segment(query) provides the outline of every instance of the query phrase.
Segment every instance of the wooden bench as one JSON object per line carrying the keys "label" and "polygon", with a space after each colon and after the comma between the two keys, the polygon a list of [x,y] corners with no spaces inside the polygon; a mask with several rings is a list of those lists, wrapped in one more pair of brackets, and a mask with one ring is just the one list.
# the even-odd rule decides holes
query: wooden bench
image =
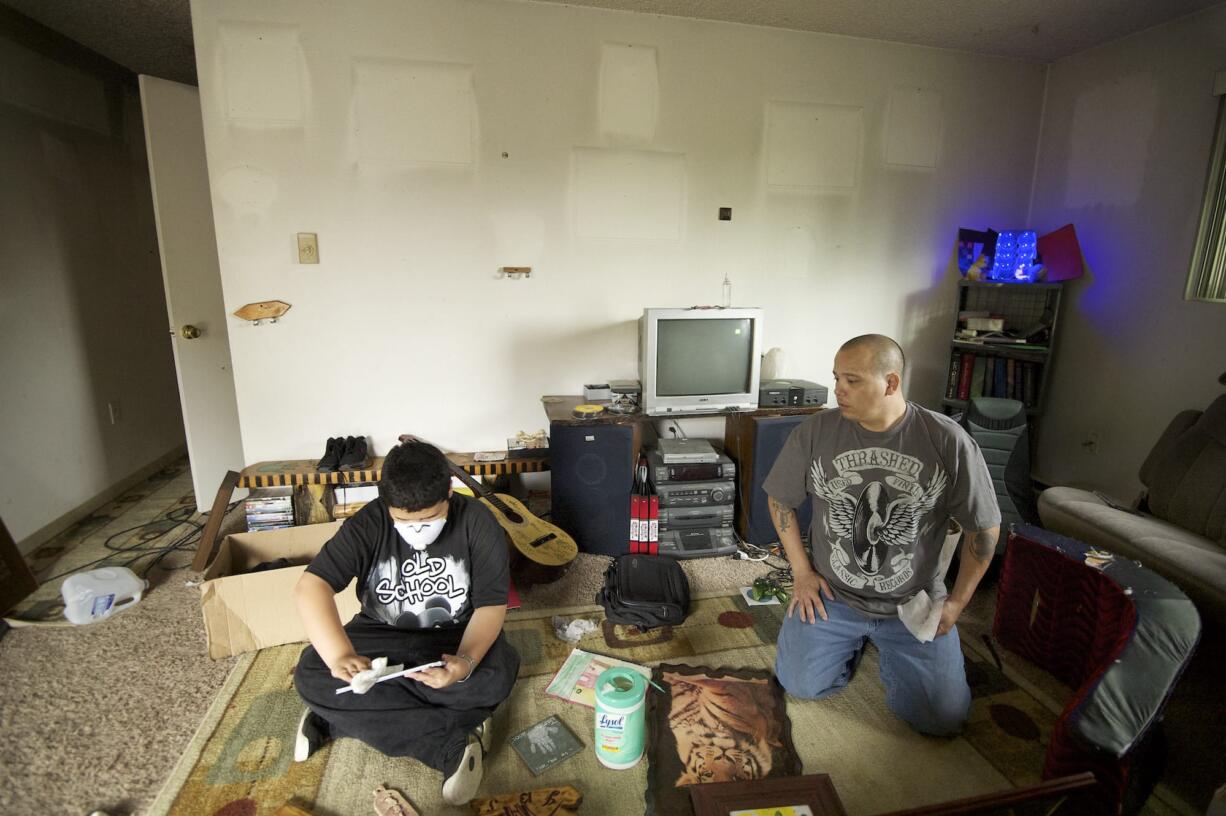
{"label": "wooden bench", "polygon": [[[376,483],[381,475],[383,457],[375,457],[368,468],[348,471],[321,472],[315,468],[316,460],[280,460],[261,462],[248,466],[240,472],[228,471],[219,488],[198,545],[192,568],[197,571],[203,571],[214,556],[219,544],[218,537],[227,507],[236,488],[304,487],[323,487],[351,484]],[[550,470],[548,452],[537,455],[509,457],[496,462],[476,462],[473,453],[447,453],[449,459],[473,476],[494,477]]]}

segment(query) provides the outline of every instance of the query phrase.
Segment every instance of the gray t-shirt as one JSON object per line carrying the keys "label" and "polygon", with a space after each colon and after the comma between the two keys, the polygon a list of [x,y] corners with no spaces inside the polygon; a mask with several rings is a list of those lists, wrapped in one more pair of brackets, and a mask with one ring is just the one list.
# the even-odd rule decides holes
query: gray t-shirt
{"label": "gray t-shirt", "polygon": [[804,421],[790,435],[763,486],[770,498],[794,508],[811,496],[813,514],[810,532],[814,568],[827,580],[839,599],[870,617],[896,617],[896,607],[922,588],[932,593],[937,581],[940,553],[951,517],[969,532],[998,527],[1001,517],[991,477],[977,444],[953,419],[908,402],[905,417],[883,433],[868,431],[836,410],[821,411]]}

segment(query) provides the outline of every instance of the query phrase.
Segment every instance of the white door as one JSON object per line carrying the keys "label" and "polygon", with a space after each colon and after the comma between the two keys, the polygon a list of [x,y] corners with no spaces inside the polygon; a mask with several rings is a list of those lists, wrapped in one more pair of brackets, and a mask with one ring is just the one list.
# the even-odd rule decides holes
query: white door
{"label": "white door", "polygon": [[[198,88],[141,74],[139,82],[149,169],[172,344],[197,506],[200,511],[208,512],[226,471],[243,468],[242,448],[216,244]],[[183,327],[194,327],[200,335],[190,340]]]}

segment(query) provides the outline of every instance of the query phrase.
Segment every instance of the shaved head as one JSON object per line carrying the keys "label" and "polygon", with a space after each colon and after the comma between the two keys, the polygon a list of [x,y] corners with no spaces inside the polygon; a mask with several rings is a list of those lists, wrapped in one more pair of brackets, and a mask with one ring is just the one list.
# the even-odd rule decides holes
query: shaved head
{"label": "shaved head", "polygon": [[875,373],[883,377],[891,373],[896,373],[901,379],[905,365],[905,357],[901,347],[897,342],[886,336],[878,334],[866,334],[850,339],[841,346],[839,351],[855,351],[866,350],[871,354]]}

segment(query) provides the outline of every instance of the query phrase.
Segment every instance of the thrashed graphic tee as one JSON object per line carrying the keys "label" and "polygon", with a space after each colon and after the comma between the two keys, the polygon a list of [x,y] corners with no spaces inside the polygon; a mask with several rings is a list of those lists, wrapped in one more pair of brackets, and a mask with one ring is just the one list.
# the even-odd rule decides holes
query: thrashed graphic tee
{"label": "thrashed graphic tee", "polygon": [[370,502],[347,521],[308,566],[308,571],[322,578],[338,593],[357,577],[357,594],[362,606],[362,614],[400,629],[416,629],[465,626],[475,608],[507,603],[509,576],[508,549],[504,533],[489,510],[477,500],[455,492],[449,499],[447,521],[440,536],[423,551],[415,551],[398,534],[382,498]]}
{"label": "thrashed graphic tee", "polygon": [[896,607],[921,589],[934,592],[940,555],[950,517],[970,532],[987,529],[1000,524],[1000,513],[991,477],[976,442],[950,418],[907,402],[907,413],[890,430],[870,432],[835,410],[821,411],[800,424],[790,435],[763,486],[766,493],[777,501],[795,508],[808,497],[814,503],[810,534],[814,568],[828,581],[839,600],[872,617],[896,616]]}

